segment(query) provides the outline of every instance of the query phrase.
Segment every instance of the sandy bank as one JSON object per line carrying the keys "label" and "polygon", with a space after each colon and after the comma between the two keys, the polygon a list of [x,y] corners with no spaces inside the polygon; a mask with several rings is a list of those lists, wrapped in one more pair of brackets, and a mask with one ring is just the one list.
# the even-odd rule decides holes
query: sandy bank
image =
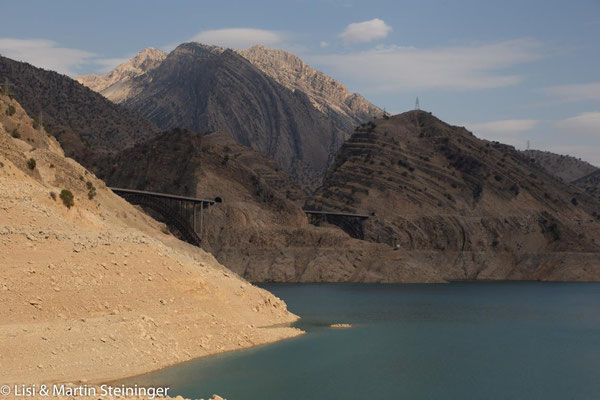
{"label": "sandy bank", "polygon": [[[298,318],[287,311],[285,303],[267,292],[250,284],[222,266],[209,254],[163,233],[164,227],[108,190],[102,182],[71,159],[65,158],[57,143],[42,130],[32,129],[32,121],[13,100],[0,95],[0,257],[0,384],[35,384],[55,382],[101,382],[140,374],[206,355],[249,347],[299,335],[301,330],[281,326]],[[74,205],[68,209],[57,194],[67,188],[74,196]],[[17,108],[9,117],[5,110],[10,102]],[[28,166],[28,159],[36,159],[34,168]],[[19,129],[19,138],[10,132]],[[94,189],[94,196],[90,196],[90,184]]]}

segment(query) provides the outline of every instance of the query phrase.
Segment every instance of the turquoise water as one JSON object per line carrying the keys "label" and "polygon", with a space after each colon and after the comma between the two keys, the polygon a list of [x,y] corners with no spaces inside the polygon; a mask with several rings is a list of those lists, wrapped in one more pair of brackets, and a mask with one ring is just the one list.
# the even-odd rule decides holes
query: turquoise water
{"label": "turquoise water", "polygon": [[[263,285],[269,290],[286,301],[290,310],[303,317],[297,325],[308,332],[301,337],[255,348],[196,360],[131,380],[126,383],[171,387],[169,394],[195,398],[208,397],[214,392],[230,400],[419,399],[600,399],[600,284],[588,283],[452,283],[444,285]],[[350,329],[329,329],[328,324],[346,321],[356,325]]]}

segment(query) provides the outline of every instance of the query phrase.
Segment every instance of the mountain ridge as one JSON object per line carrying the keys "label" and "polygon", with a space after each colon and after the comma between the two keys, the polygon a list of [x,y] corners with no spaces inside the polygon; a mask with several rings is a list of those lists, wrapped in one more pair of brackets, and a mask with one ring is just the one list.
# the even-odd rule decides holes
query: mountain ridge
{"label": "mountain ridge", "polygon": [[223,130],[231,133],[239,143],[253,148],[277,161],[283,168],[307,186],[319,185],[320,177],[328,165],[332,151],[338,148],[344,140],[344,133],[312,105],[307,95],[300,91],[290,91],[265,74],[243,57],[230,50],[193,43],[185,43],[174,49],[158,67],[147,73],[133,79],[131,92],[136,94],[122,103],[126,107],[153,121],[163,130],[179,127],[201,132]]}
{"label": "mountain ridge", "polygon": [[549,172],[554,175],[562,179],[566,182],[573,182],[600,169],[587,162],[578,158],[572,156],[537,150],[524,150],[523,153],[532,158]]}
{"label": "mountain ridge", "polygon": [[14,85],[10,87],[11,95],[18,101],[28,114],[42,119],[39,123],[44,125],[47,131],[59,141],[67,156],[72,157],[90,167],[91,160],[99,153],[109,153],[147,138],[158,132],[157,126],[134,112],[114,103],[97,93],[66,76],[39,68],[26,63],[16,61],[0,56],[0,76]]}
{"label": "mountain ridge", "polygon": [[75,79],[80,83],[101,94],[114,102],[119,103],[125,100],[129,95],[131,79],[144,74],[156,68],[167,56],[166,52],[151,47],[147,47],[139,52],[132,58],[103,75],[81,75]]}
{"label": "mountain ridge", "polygon": [[[321,187],[306,203],[307,208],[315,210],[335,210],[373,215],[365,224],[365,240],[386,244],[410,255],[424,252],[438,254],[433,258],[444,266],[441,271],[445,279],[493,279],[596,280],[600,278],[600,202],[577,187],[562,182],[511,146],[481,140],[462,127],[451,126],[423,111],[413,111],[386,118],[374,120],[359,127],[340,150]],[[453,260],[438,258],[443,254],[452,255]]]}

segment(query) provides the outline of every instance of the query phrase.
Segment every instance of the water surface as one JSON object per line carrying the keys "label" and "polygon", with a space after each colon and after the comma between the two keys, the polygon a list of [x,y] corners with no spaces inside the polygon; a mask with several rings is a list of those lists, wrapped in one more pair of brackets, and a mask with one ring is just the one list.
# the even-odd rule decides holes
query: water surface
{"label": "water surface", "polygon": [[[305,336],[269,345],[203,358],[130,380],[125,383],[171,387],[169,394],[193,398],[205,398],[216,392],[229,400],[410,399],[600,399],[600,283],[467,283],[441,285],[380,285],[336,284],[302,285],[280,284],[262,286],[286,301],[290,310],[303,318],[297,325],[308,332]],[[355,324],[352,329],[330,329],[327,325],[340,322]]]}

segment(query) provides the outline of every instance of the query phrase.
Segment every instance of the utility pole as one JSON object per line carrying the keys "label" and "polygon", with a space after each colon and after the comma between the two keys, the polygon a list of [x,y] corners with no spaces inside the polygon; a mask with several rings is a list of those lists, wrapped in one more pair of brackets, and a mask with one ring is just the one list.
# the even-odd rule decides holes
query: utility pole
{"label": "utility pole", "polygon": [[531,141],[527,140],[527,150],[530,150],[530,142]]}
{"label": "utility pole", "polygon": [[420,109],[419,99],[418,96],[417,96],[415,104],[415,110],[419,111]]}

